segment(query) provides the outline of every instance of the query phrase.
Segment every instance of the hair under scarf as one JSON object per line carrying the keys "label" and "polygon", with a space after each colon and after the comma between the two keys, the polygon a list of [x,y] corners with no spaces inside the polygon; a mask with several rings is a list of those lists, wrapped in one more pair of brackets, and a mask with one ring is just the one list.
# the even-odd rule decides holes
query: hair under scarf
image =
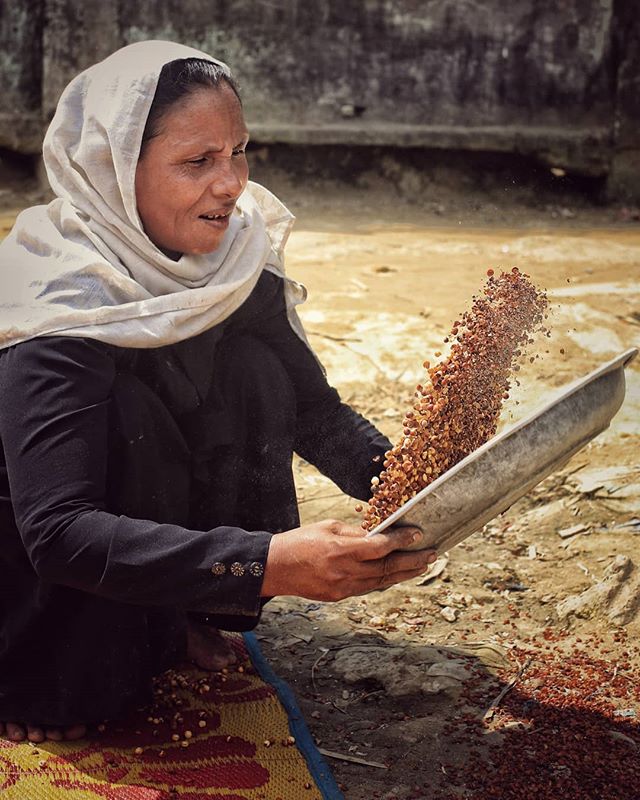
{"label": "hair under scarf", "polygon": [[86,337],[125,347],[158,347],[187,339],[221,322],[245,301],[264,267],[284,277],[289,318],[297,334],[305,338],[294,307],[307,296],[303,287],[284,276],[282,255],[294,218],[281,202],[263,187],[250,181],[241,195],[222,242],[212,254],[183,256],[175,262],[161,252],[145,234],[136,206],[135,175],[144,128],[162,67],[175,59],[199,58],[219,64],[228,73],[228,66],[197,50],[171,42],[149,41],[126,46],[74,78],[63,93],[44,141],[43,156],[47,174],[56,198],[49,205],[32,207],[20,213],[9,236],[0,246],[0,349],[44,334]]}

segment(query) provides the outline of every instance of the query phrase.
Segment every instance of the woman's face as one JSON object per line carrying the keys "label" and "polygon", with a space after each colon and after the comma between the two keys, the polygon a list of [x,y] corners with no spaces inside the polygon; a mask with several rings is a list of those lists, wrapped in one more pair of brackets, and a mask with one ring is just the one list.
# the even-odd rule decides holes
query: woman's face
{"label": "woman's face", "polygon": [[223,81],[218,87],[199,88],[172,107],[160,120],[159,133],[146,143],[136,169],[135,187],[138,212],[146,233],[154,244],[167,255],[175,257],[181,254],[205,254],[214,251],[219,245],[229,224],[229,218],[248,180],[248,167],[245,154],[248,137],[240,102],[229,85]]}

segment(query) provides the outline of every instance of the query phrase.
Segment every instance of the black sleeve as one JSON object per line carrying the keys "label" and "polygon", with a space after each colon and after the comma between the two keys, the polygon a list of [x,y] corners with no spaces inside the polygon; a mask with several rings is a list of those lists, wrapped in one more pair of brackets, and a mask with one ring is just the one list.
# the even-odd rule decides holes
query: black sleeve
{"label": "black sleeve", "polygon": [[92,340],[64,337],[34,339],[3,351],[0,357],[0,431],[16,523],[32,565],[42,581],[64,585],[136,605],[172,606],[202,612],[255,615],[259,613],[262,577],[271,535],[266,532],[251,532],[225,526],[208,531],[190,530],[179,526],[113,515],[105,506],[110,392],[116,372],[110,348]]}
{"label": "black sleeve", "polygon": [[337,391],[329,385],[322,368],[310,349],[294,331],[288,319],[282,280],[271,275],[270,285],[263,292],[261,313],[256,315],[253,323],[257,335],[274,349],[285,366],[295,389],[298,412],[297,421],[296,452],[334,482],[345,493],[365,501],[370,498],[370,480],[381,471],[385,451],[391,448],[391,443],[368,421],[341,400]]}

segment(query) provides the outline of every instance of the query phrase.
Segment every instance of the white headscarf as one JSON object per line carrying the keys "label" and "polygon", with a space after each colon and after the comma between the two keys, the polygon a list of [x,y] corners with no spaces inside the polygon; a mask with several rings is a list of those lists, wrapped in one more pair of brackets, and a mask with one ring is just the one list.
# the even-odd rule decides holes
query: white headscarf
{"label": "white headscarf", "polygon": [[[226,65],[197,50],[171,42],[151,41],[128,45],[74,78],[64,91],[44,140],[43,155],[47,174],[56,198],[47,206],[36,206],[21,212],[8,238],[0,245],[0,348],[43,335],[83,336],[124,347],[152,348],[185,340],[221,322],[246,300],[264,267],[284,276],[282,252],[294,218],[274,195],[251,181],[241,196],[219,249],[208,255],[184,255],[175,262],[161,252],[145,235],[135,201],[135,173],[144,129],[162,66],[176,59],[199,58],[219,64],[228,73]],[[286,278],[287,307],[294,330],[305,339],[293,306],[305,299],[305,288]]]}

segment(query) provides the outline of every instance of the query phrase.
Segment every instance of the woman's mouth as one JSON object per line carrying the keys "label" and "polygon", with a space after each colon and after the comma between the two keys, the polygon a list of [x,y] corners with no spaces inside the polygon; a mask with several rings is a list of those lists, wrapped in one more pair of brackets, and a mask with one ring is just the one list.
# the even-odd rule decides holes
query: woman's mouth
{"label": "woman's mouth", "polygon": [[231,211],[200,215],[199,219],[203,220],[210,226],[218,228],[225,228],[228,226]]}

